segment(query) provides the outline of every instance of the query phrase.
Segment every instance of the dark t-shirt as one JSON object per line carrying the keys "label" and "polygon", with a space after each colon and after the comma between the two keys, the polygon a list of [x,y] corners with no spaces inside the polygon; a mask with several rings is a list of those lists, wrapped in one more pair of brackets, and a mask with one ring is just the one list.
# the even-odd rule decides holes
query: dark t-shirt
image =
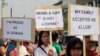
{"label": "dark t-shirt", "polygon": [[[4,46],[4,41],[0,39],[0,46]],[[0,56],[4,56],[2,55],[0,54]]]}

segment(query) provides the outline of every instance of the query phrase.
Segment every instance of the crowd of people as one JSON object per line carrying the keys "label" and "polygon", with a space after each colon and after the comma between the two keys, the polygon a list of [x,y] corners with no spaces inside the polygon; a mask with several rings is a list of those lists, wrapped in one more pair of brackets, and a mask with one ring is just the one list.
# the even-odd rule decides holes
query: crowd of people
{"label": "crowd of people", "polygon": [[[0,39],[0,56],[83,56],[83,43],[81,39],[76,37],[77,36],[63,36],[63,34],[60,34],[57,32],[56,31],[52,32],[52,41],[53,43],[51,47],[50,42],[50,32],[48,31],[40,31],[40,33],[39,31],[37,35],[36,33],[35,39],[36,40],[32,42],[24,41],[20,41],[20,43],[18,47],[17,45],[17,41],[13,40],[8,40]],[[86,42],[86,56],[100,56],[99,51],[97,51],[98,46],[99,47],[97,42],[96,41],[92,41],[90,40],[90,36],[85,36]]]}

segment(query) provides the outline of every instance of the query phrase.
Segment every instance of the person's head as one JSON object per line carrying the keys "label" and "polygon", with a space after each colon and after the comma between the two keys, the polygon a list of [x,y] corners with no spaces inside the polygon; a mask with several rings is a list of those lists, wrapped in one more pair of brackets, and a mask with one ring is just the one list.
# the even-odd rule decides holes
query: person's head
{"label": "person's head", "polygon": [[92,48],[92,43],[90,37],[92,36],[87,35],[89,36],[85,36],[86,44],[86,56],[91,56],[92,55],[91,46]]}
{"label": "person's head", "polygon": [[90,50],[93,51],[95,51],[98,45],[96,41],[91,41],[91,46]]}
{"label": "person's head", "polygon": [[58,33],[56,32],[52,32],[52,41],[55,42],[56,42],[58,37]]}
{"label": "person's head", "polygon": [[41,31],[39,35],[39,41],[38,46],[44,45],[48,45],[49,43],[50,34],[49,31]]}
{"label": "person's head", "polygon": [[72,38],[71,41],[70,39],[67,45],[67,56],[82,56],[83,54],[83,48],[82,41],[78,38],[74,37],[76,38]]}

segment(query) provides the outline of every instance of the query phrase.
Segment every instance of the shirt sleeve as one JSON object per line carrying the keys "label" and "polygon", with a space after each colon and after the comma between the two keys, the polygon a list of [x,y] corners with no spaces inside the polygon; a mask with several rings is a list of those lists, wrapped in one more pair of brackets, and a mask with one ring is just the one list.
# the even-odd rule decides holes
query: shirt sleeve
{"label": "shirt sleeve", "polygon": [[56,49],[53,47],[54,55],[52,56],[58,56]]}
{"label": "shirt sleeve", "polygon": [[62,50],[60,45],[57,44],[53,46],[56,50],[58,54],[59,53],[62,51]]}

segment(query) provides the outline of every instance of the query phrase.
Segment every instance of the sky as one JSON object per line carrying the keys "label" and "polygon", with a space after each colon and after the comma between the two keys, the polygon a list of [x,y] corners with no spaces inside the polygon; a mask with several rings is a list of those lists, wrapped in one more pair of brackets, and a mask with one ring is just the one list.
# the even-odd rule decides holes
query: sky
{"label": "sky", "polygon": [[12,13],[13,15],[11,16],[16,17],[25,17],[23,16],[30,17],[34,17],[34,11],[36,6],[42,6],[47,5],[51,5],[59,1],[60,0],[5,0],[5,1],[7,4],[7,6],[5,6],[5,11],[7,12],[5,12],[7,16],[10,16],[10,11],[12,7]]}

